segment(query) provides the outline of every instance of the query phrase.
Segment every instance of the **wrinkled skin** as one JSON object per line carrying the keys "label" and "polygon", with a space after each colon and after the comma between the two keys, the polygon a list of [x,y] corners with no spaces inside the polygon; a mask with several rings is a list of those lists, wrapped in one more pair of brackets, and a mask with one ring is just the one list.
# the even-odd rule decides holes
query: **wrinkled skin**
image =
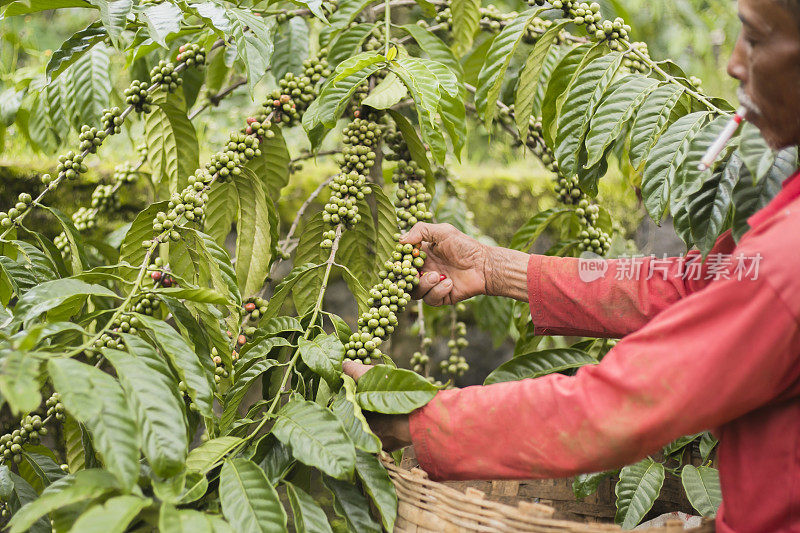
{"label": "wrinkled skin", "polygon": [[742,27],[728,66],[728,74],[740,82],[740,101],[747,110],[745,118],[759,128],[771,147],[780,148],[800,144],[800,4],[795,8],[790,8],[791,0],[739,0],[738,7]]}

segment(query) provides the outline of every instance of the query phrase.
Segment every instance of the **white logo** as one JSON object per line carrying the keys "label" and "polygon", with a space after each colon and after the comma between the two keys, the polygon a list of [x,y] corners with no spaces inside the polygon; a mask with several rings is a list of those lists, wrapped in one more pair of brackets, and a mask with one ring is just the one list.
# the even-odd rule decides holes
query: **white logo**
{"label": "white logo", "polygon": [[578,273],[581,281],[589,283],[601,278],[604,278],[608,268],[608,262],[602,257],[594,253],[586,251],[581,254],[578,263]]}

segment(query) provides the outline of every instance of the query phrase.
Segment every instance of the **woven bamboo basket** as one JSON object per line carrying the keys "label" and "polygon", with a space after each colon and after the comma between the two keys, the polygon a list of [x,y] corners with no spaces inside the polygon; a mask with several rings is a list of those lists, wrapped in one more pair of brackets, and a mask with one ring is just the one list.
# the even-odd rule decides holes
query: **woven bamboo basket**
{"label": "woven bamboo basket", "polygon": [[[394,533],[498,533],[503,532],[536,533],[604,533],[622,531],[618,526],[611,524],[583,523],[553,518],[556,510],[549,505],[522,500],[513,505],[490,500],[484,492],[469,486],[463,491],[429,479],[427,473],[419,468],[409,469],[396,465],[388,455],[382,454],[382,460],[395,486],[398,498],[398,513]],[[681,522],[676,521],[659,528],[644,530],[650,533],[676,533],[685,531]],[[690,529],[691,533],[714,533],[713,522],[707,522],[698,528]]]}

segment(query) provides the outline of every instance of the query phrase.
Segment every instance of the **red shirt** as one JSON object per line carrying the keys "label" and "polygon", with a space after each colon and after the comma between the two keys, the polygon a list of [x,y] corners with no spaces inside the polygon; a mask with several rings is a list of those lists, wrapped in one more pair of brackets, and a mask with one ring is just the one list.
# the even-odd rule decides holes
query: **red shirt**
{"label": "red shirt", "polygon": [[[784,182],[783,190],[763,209],[749,219],[751,228],[736,245],[728,232],[720,237],[698,276],[689,273],[685,258],[638,259],[642,273],[638,279],[615,279],[626,272],[624,259],[609,260],[605,277],[589,282],[579,280],[579,259],[531,255],[528,267],[528,287],[532,319],[539,332],[549,334],[624,337],[597,365],[583,367],[572,377],[556,374],[533,379],[438,392],[433,401],[410,415],[411,434],[421,466],[437,479],[555,478],[610,469],[641,460],[675,438],[711,428],[720,439],[718,461],[724,504],[717,517],[717,532],[800,531],[800,185],[799,172]],[[750,273],[735,270],[739,257],[749,259]],[[723,265],[725,255],[730,254],[731,264]]]}

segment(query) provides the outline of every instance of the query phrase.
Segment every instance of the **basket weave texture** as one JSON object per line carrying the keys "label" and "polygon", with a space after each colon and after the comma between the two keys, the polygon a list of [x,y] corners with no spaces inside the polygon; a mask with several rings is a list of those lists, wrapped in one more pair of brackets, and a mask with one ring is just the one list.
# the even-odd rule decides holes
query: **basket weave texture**
{"label": "basket weave texture", "polygon": [[[394,533],[493,533],[505,532],[536,533],[604,533],[622,531],[621,527],[611,524],[592,524],[554,519],[555,509],[547,505],[526,501],[518,501],[515,506],[489,500],[482,491],[469,487],[462,491],[429,479],[426,472],[418,468],[407,469],[395,464],[388,455],[382,454],[382,460],[395,486],[398,498],[398,513]],[[673,522],[659,528],[644,530],[649,533],[675,533],[687,531],[694,533],[714,533],[713,522],[709,522],[698,528],[684,530],[681,522]]]}

